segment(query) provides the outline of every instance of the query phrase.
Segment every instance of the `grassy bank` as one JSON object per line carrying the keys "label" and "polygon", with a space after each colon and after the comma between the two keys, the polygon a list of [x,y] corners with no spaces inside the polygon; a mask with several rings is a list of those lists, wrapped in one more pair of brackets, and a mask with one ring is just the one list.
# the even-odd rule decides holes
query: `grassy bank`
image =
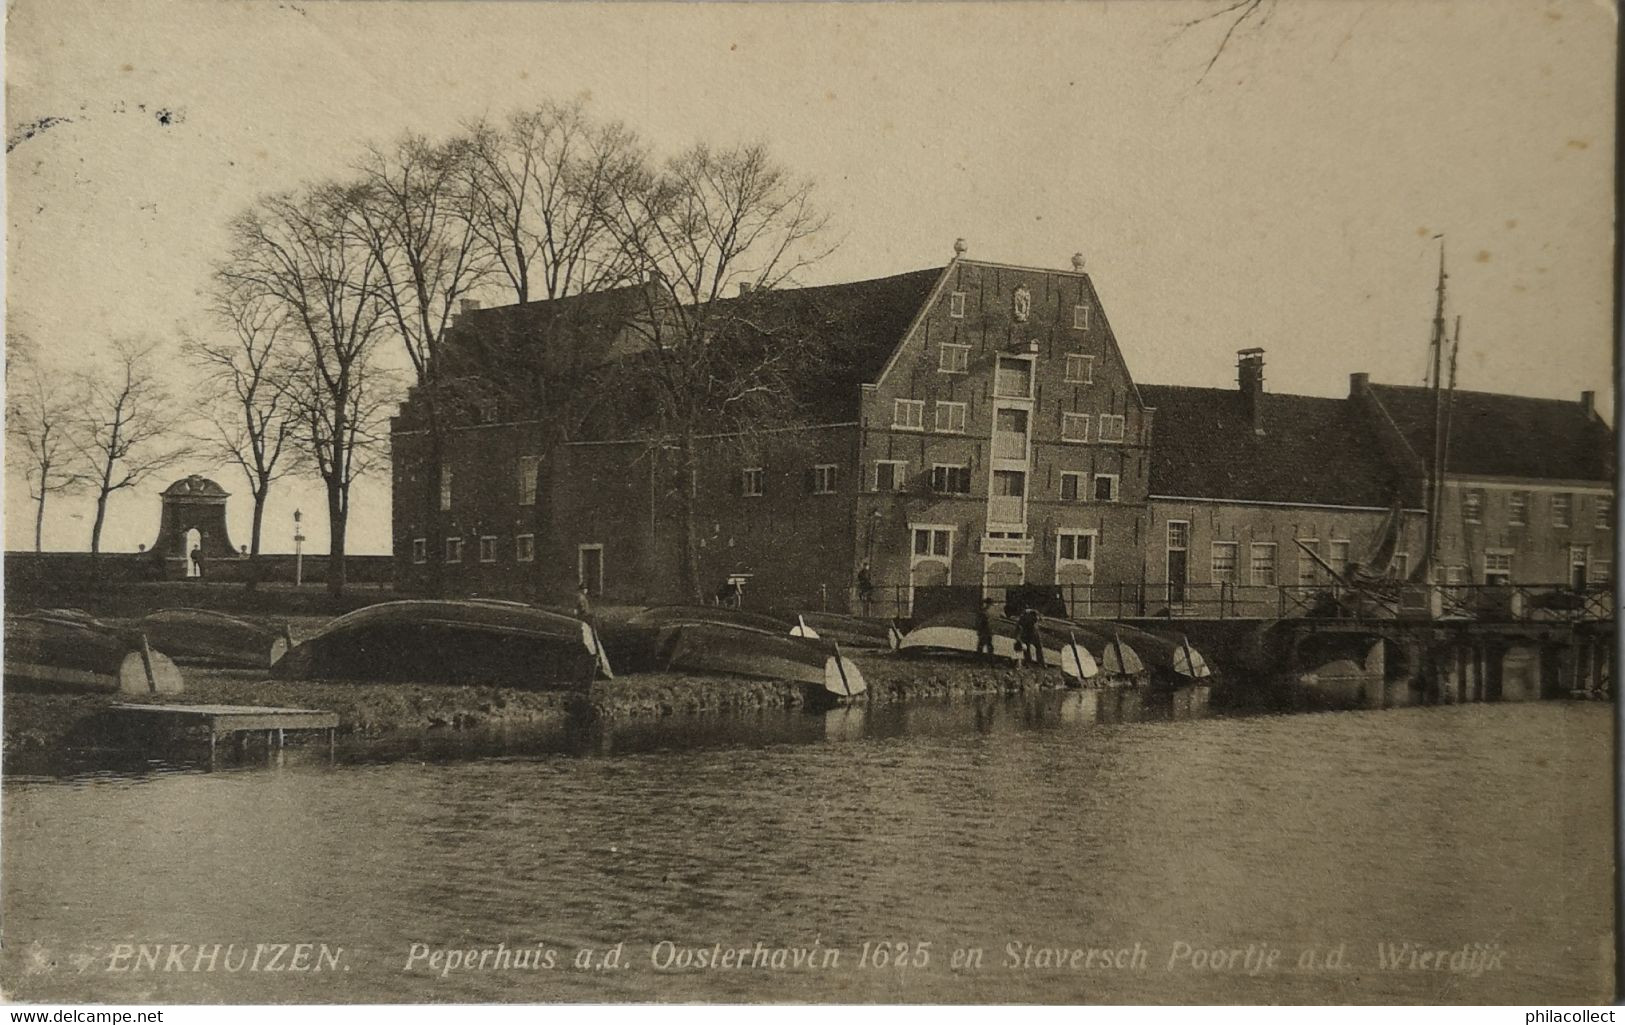
{"label": "grassy bank", "polygon": [[[130,697],[7,692],[4,705],[4,744],[6,756],[36,758],[58,751],[116,745],[119,741],[106,707],[118,700],[195,704],[265,705],[329,710],[339,714],[339,734],[362,741],[441,731],[464,731],[563,727],[572,722],[667,720],[672,731],[684,730],[683,721],[802,708],[819,699],[801,685],[775,681],[666,672],[634,674],[596,683],[584,693],[537,691],[500,687],[411,684],[380,684],[269,680],[258,672],[185,667],[186,691],[182,695]],[[922,699],[948,699],[987,694],[1010,694],[1063,686],[1060,673],[953,659],[900,659],[888,655],[856,658],[870,689],[864,700],[877,704]]]}

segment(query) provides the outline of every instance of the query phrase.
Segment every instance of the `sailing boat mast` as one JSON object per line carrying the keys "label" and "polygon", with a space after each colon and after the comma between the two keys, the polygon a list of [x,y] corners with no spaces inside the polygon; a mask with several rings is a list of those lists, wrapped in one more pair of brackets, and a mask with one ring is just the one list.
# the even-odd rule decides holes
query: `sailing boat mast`
{"label": "sailing boat mast", "polygon": [[1438,522],[1442,509],[1442,466],[1444,455],[1444,430],[1445,414],[1441,391],[1445,338],[1445,314],[1446,279],[1444,244],[1441,237],[1438,281],[1436,288],[1436,306],[1431,343],[1432,370],[1430,383],[1433,391],[1434,409],[1433,453],[1428,468],[1427,514],[1424,571],[1430,573],[1435,559],[1438,540]]}

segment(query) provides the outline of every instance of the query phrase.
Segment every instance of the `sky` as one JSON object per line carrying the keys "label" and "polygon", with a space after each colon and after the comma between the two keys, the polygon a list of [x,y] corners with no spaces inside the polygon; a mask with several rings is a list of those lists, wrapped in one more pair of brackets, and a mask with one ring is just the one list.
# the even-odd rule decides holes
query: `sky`
{"label": "sky", "polygon": [[[803,277],[810,284],[876,277],[946,263],[959,236],[973,258],[1062,269],[1081,251],[1132,372],[1139,382],[1233,386],[1236,349],[1264,347],[1270,390],[1341,396],[1353,371],[1387,383],[1421,383],[1427,358],[1440,233],[1446,240],[1452,310],[1463,318],[1460,387],[1571,399],[1590,388],[1612,409],[1614,6],[1601,2],[1278,0],[1267,22],[1239,30],[1205,76],[1225,23],[1185,24],[1226,6],[1216,2],[618,4],[12,0],[7,27],[7,329],[28,332],[64,372],[93,364],[122,335],[167,341],[203,324],[199,291],[225,247],[225,222],[262,193],[348,172],[365,144],[411,130],[441,137],[472,118],[579,96],[598,117],[623,120],[663,154],[694,142],[766,142],[785,165],[813,179],[839,247]],[[315,478],[281,482],[268,504],[265,551],[291,551],[292,509],[303,508],[311,552],[326,551],[325,501]],[[103,550],[130,551],[154,539],[163,480],[113,497]],[[390,550],[387,467],[355,487],[349,551]],[[54,497],[47,510],[46,549],[87,549],[94,499]],[[237,495],[228,506],[233,542],[246,544],[251,503],[241,472],[202,457],[184,470],[212,476]],[[32,507],[20,480],[6,476],[6,546],[32,547]],[[197,382],[176,362],[172,381],[184,414]]]}

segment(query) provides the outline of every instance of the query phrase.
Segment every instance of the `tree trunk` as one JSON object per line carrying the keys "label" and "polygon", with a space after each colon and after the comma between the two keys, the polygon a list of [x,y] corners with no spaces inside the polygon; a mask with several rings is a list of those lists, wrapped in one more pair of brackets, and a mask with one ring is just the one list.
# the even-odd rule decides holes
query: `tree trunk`
{"label": "tree trunk", "polygon": [[42,526],[47,493],[42,486],[38,498],[34,534],[35,549],[36,554],[42,551]]}
{"label": "tree trunk", "polygon": [[268,496],[268,482],[262,481],[260,486],[253,494],[254,502],[251,533],[250,552],[250,563],[247,576],[247,589],[255,589],[259,581],[261,566],[260,555],[264,507]]}
{"label": "tree trunk", "polygon": [[345,561],[346,522],[347,518],[342,484],[328,483],[328,496],[330,549],[328,568],[327,590],[330,595],[339,596],[343,594],[346,582]]}
{"label": "tree trunk", "polygon": [[94,557],[99,554],[99,544],[100,536],[104,523],[109,491],[103,490],[98,494],[96,515],[93,524],[91,542],[91,553]]}
{"label": "tree trunk", "polygon": [[697,525],[695,519],[694,470],[694,448],[692,438],[685,436],[680,443],[680,464],[678,486],[682,544],[680,570],[680,586],[688,599],[703,603],[704,597],[700,589]]}

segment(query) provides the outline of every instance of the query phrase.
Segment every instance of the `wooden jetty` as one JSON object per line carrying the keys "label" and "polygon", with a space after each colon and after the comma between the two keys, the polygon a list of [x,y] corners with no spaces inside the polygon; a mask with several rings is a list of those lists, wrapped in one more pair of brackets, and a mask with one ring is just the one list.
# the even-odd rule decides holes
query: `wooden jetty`
{"label": "wooden jetty", "polygon": [[170,728],[202,727],[208,731],[211,761],[220,737],[237,737],[240,741],[257,732],[264,732],[268,747],[282,748],[285,743],[285,732],[292,730],[326,730],[330,757],[333,752],[339,718],[337,712],[308,709],[234,705],[115,703],[110,709],[119,716]]}

